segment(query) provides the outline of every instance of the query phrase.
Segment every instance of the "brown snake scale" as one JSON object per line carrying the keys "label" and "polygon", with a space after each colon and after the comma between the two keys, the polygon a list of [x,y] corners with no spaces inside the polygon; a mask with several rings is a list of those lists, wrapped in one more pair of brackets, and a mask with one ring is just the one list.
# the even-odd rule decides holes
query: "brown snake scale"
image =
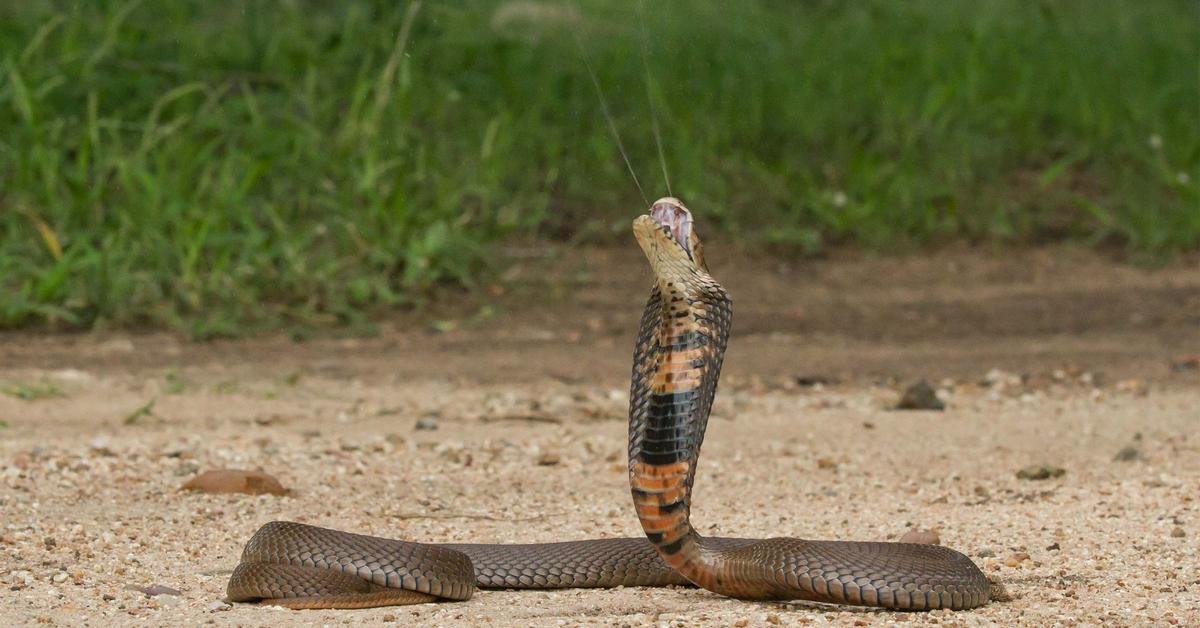
{"label": "brown snake scale", "polygon": [[297,608],[356,608],[470,598],[475,588],[553,588],[694,585],[725,595],[749,599],[793,599],[917,610],[970,608],[987,603],[990,585],[980,570],[962,553],[935,545],[874,542],[815,541],[791,538],[755,539],[703,538],[690,527],[692,483],[730,329],[731,301],[723,288],[708,273],[690,213],[677,199],[662,198],[633,222],[635,234],[657,278],[642,318],[634,355],[630,405],[629,449],[631,493],[646,537],[516,545],[414,543],[348,533],[291,522],[271,522],[259,529],[247,544],[227,587],[230,601],[259,601]]}

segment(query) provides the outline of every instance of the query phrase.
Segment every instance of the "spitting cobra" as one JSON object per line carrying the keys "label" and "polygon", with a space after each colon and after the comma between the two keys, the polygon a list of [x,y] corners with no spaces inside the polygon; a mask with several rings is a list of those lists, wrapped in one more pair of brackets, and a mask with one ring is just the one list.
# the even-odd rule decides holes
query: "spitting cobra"
{"label": "spitting cobra", "polygon": [[881,542],[817,541],[792,538],[750,539],[701,537],[690,525],[691,494],[699,453],[716,390],[731,323],[731,298],[709,274],[690,212],[675,198],[662,198],[633,222],[633,231],[656,277],[642,317],[634,353],[629,416],[629,475],[633,503],[646,537],[519,545],[415,543],[348,533],[291,522],[269,522],[249,540],[226,589],[230,601],[256,601],[295,608],[356,608],[470,598],[476,588],[554,588],[693,585],[727,596],[746,599],[801,600],[915,610],[972,608],[988,602],[989,583],[977,566],[962,553],[936,545]]}

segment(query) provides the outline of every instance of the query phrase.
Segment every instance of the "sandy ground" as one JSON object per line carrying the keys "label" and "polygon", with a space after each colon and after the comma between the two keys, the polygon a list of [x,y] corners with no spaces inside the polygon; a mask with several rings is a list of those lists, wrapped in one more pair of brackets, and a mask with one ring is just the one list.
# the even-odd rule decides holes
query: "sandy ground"
{"label": "sandy ground", "polygon": [[[748,603],[685,588],[479,592],[472,601],[357,611],[300,611],[222,604],[224,585],[245,540],[264,521],[289,519],[382,536],[429,541],[525,542],[636,535],[624,473],[626,381],[631,339],[647,278],[634,255],[593,250],[579,266],[552,257],[519,264],[488,308],[468,299],[425,316],[399,316],[373,338],[327,338],[298,343],[278,337],[191,345],[170,335],[0,335],[0,478],[0,625],[322,625],[389,622],[438,625],[885,625],[909,623],[964,625],[1200,625],[1200,373],[1179,359],[1200,352],[1200,276],[1193,259],[1156,271],[1137,270],[1071,250],[995,255],[958,252],[901,260],[837,259],[786,266],[727,253],[714,270],[736,297],[735,335],[697,478],[695,518],[701,532],[725,535],[894,540],[911,528],[934,528],[944,544],[969,554],[1012,598],[964,613],[889,613],[804,604]],[[262,469],[293,491],[287,497],[203,495],[178,490],[189,477],[214,468]],[[935,384],[947,407],[945,412],[890,410],[904,387],[922,376]],[[1017,470],[1040,463],[1064,469],[1061,478],[1018,479]],[[132,589],[155,584],[180,592],[151,597]],[[521,306],[536,295],[549,307]]]}

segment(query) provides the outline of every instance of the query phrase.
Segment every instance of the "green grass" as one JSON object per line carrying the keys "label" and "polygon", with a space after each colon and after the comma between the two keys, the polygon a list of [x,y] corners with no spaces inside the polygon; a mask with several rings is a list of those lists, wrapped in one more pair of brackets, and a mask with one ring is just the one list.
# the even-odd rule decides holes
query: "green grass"
{"label": "green grass", "polygon": [[39,383],[17,383],[0,387],[0,393],[7,395],[26,401],[32,401],[49,398],[64,397],[65,395],[59,386],[50,382],[43,382]]}
{"label": "green grass", "polygon": [[123,425],[134,425],[140,422],[145,418],[152,418],[157,416],[153,410],[157,402],[157,398],[152,398],[151,400],[131,412],[124,417],[122,421]]}
{"label": "green grass", "polygon": [[433,284],[475,284],[492,269],[491,245],[509,236],[625,238],[629,218],[645,206],[616,150],[572,32],[593,64],[648,197],[666,194],[653,138],[642,44],[674,192],[698,213],[706,231],[791,254],[845,244],[886,251],[958,240],[1023,243],[1069,239],[1155,259],[1200,246],[1200,5],[1190,1],[988,0],[977,2],[647,2],[643,16],[635,2],[426,2],[415,12],[396,2],[44,1],[0,4],[0,326],[164,325],[205,337],[273,327],[361,323],[374,308],[414,303]]}

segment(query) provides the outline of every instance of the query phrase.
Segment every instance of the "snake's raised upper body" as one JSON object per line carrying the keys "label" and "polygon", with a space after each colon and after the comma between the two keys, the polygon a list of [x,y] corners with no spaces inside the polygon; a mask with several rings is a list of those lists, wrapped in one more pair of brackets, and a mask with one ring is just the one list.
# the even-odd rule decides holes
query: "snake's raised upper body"
{"label": "snake's raised upper body", "polygon": [[629,417],[629,476],[635,509],[646,538],[601,539],[525,545],[423,544],[359,535],[294,523],[274,522],[263,526],[250,540],[227,588],[232,601],[262,601],[297,608],[350,608],[470,598],[475,586],[497,588],[535,588],[653,586],[690,583],[720,594],[746,599],[794,599],[917,610],[941,608],[966,609],[987,603],[990,583],[966,556],[941,546],[898,543],[827,541],[780,538],[762,540],[701,537],[690,525],[691,488],[730,330],[731,301],[725,290],[709,275],[691,213],[675,198],[662,198],[634,222],[633,231],[656,277],[642,318],[634,354]]}

